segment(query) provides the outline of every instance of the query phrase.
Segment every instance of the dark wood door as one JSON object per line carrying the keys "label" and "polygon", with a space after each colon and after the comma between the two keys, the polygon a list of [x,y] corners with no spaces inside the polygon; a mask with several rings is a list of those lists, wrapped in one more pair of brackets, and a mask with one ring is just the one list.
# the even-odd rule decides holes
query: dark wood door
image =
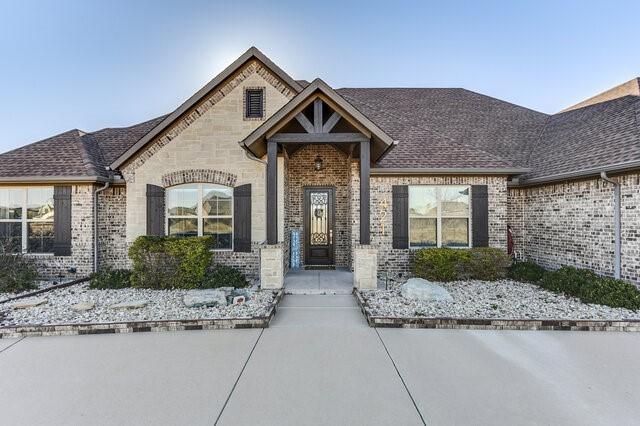
{"label": "dark wood door", "polygon": [[334,265],[334,192],[333,188],[305,188],[304,197],[304,225],[305,265]]}

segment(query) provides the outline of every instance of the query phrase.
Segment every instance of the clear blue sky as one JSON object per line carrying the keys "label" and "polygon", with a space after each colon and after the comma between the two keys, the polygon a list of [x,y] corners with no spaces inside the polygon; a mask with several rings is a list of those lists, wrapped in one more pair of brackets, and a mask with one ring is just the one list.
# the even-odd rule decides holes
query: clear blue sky
{"label": "clear blue sky", "polygon": [[1,21],[0,32],[0,152],[74,128],[88,131],[132,124],[171,111],[253,44],[295,78],[322,78],[335,87],[463,87],[545,112],[553,112],[640,74],[640,2],[636,1],[375,1],[350,2],[346,0],[300,1],[192,1],[0,0]]}

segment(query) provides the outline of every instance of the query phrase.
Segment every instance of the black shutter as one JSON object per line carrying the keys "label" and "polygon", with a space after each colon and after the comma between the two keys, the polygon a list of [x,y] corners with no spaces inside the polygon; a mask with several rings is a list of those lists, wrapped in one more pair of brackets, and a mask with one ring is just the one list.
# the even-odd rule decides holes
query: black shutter
{"label": "black shutter", "polygon": [[234,252],[251,252],[251,185],[249,184],[234,187]]}
{"label": "black shutter", "polygon": [[146,193],[147,201],[147,235],[158,236],[165,236],[165,192],[164,188],[155,185],[147,184],[147,189]]}
{"label": "black shutter", "polygon": [[487,185],[473,185],[471,189],[472,191],[472,247],[487,247],[489,244],[488,208],[488,192]]}
{"label": "black shutter", "polygon": [[71,241],[72,237],[71,226],[71,213],[72,208],[71,203],[71,196],[72,186],[54,186],[54,238],[53,251],[56,256],[71,256]]}
{"label": "black shutter", "polygon": [[392,215],[393,225],[392,229],[393,233],[393,248],[398,249],[407,249],[409,246],[408,223],[408,186],[404,185],[400,186],[392,186]]}

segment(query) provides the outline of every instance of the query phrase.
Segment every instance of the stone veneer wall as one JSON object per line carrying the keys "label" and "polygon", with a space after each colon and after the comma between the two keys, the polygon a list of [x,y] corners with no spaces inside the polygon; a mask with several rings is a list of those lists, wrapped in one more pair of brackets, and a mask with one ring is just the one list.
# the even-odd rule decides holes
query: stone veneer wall
{"label": "stone veneer wall", "polygon": [[[252,253],[241,253],[214,251],[214,261],[237,267],[255,277],[259,271],[259,246],[266,240],[266,226],[265,222],[266,200],[265,194],[266,172],[265,164],[249,158],[238,143],[290,100],[295,94],[293,90],[280,80],[256,60],[250,62],[228,79],[190,112],[161,134],[142,151],[123,166],[121,170],[126,181],[126,240],[129,245],[139,236],[146,234],[146,185],[151,184],[166,187],[195,179],[232,186],[252,184]],[[265,87],[265,117],[260,120],[244,120],[244,90],[249,87]],[[282,213],[279,217],[279,236],[282,240],[284,218]],[[284,203],[284,191],[279,191],[279,209]],[[279,168],[283,169],[283,159],[279,158]]]}
{"label": "stone veneer wall", "polygon": [[[565,265],[591,269],[604,275],[612,276],[614,268],[614,220],[613,185],[599,179],[593,179],[567,182],[528,188],[509,188],[509,220],[514,236],[516,254],[521,259],[528,259],[552,269]],[[632,282],[640,283],[640,174],[635,173],[615,177],[621,184],[622,216],[622,278]]]}
{"label": "stone veneer wall", "polygon": [[128,258],[128,245],[126,241],[126,186],[115,186],[106,189],[98,194],[98,261],[99,269],[105,268],[120,269],[130,268],[130,262]]}
{"label": "stone veneer wall", "polygon": [[[26,257],[30,259],[36,264],[39,274],[45,278],[79,278],[87,276],[93,272],[93,196],[94,186],[89,184],[80,185],[72,185],[71,201],[72,205],[72,231],[71,256],[55,256],[51,254],[27,254]],[[69,272],[69,268],[76,268],[76,273]]]}
{"label": "stone veneer wall", "polygon": [[[488,186],[489,206],[489,246],[507,250],[507,181],[505,177],[493,176],[372,176],[370,183],[371,208],[370,212],[371,232],[371,247],[378,249],[378,273],[388,272],[391,276],[406,275],[410,270],[410,263],[413,250],[409,249],[392,249],[392,185],[480,185],[484,184]],[[354,245],[359,241],[359,163],[353,162],[351,169],[352,240]]]}
{"label": "stone veneer wall", "polygon": [[[335,188],[335,225],[334,229],[335,263],[336,267],[351,267],[351,235],[349,223],[350,204],[349,177],[349,168],[350,160],[348,155],[330,145],[306,145],[294,153],[288,160],[286,177],[288,192],[285,222],[285,227],[289,232],[293,229],[299,229],[301,233],[301,263],[305,265],[304,252],[304,234],[303,230],[304,208],[304,187],[330,187]],[[323,170],[317,171],[313,168],[314,160],[318,154],[323,160]]]}

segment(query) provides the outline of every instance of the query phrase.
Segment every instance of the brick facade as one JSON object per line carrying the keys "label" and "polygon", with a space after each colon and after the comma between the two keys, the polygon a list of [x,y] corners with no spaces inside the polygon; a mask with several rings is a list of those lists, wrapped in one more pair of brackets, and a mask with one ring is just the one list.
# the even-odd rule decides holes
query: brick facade
{"label": "brick facade", "polygon": [[130,263],[128,257],[128,245],[126,241],[126,186],[115,186],[102,191],[98,195],[98,262],[99,268],[104,268],[121,269],[130,267]]}
{"label": "brick facade", "polygon": [[[372,176],[370,188],[371,194],[371,246],[378,249],[378,269],[380,273],[388,273],[393,276],[406,274],[410,268],[412,249],[393,249],[392,244],[392,185],[487,185],[489,200],[489,246],[507,250],[507,182],[505,177],[479,176],[417,176],[413,177],[405,176]],[[354,163],[351,169],[352,219],[352,236],[353,244],[358,243],[359,233],[359,168],[358,163]]]}
{"label": "brick facade", "polygon": [[[301,251],[300,256],[302,264],[305,265],[304,250],[305,239],[303,223],[304,207],[304,189],[308,187],[329,187],[335,189],[335,224],[334,228],[335,264],[339,267],[351,267],[351,234],[349,225],[350,209],[349,169],[350,160],[348,155],[330,145],[307,145],[298,150],[288,159],[286,168],[287,190],[287,196],[285,224],[285,233],[289,235],[291,230],[299,228],[301,237]],[[313,168],[315,156],[320,156],[323,160],[323,170],[317,171]]]}
{"label": "brick facade", "polygon": [[[95,187],[89,184],[72,186],[71,201],[72,205],[71,209],[72,229],[71,256],[55,256],[51,254],[27,254],[26,257],[30,259],[36,264],[39,274],[45,278],[66,278],[83,277],[89,275],[93,270],[93,192]],[[73,268],[77,271],[74,273],[69,270]]]}
{"label": "brick facade", "polygon": [[[565,265],[591,269],[602,274],[612,276],[614,268],[614,218],[613,185],[595,177],[594,179],[566,182],[529,188],[509,188],[509,223],[513,230],[516,253],[519,258],[531,260],[546,267],[555,268]],[[622,214],[622,279],[640,283],[640,177],[638,173],[615,177],[621,184]]]}

